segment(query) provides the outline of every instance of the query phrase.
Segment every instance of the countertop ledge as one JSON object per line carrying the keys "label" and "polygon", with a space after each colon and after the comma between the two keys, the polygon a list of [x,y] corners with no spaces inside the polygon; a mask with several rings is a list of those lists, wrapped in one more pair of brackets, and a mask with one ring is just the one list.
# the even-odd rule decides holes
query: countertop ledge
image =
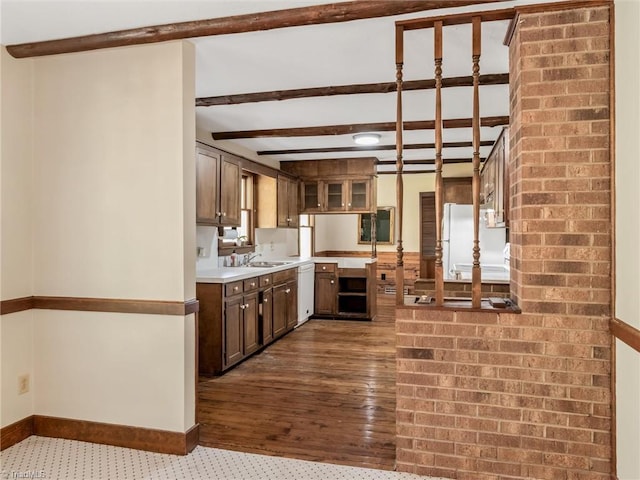
{"label": "countertop ledge", "polygon": [[260,258],[259,261],[290,262],[284,265],[280,265],[272,267],[225,267],[210,269],[196,271],[196,283],[227,283],[273,273],[310,264],[319,263],[337,263],[339,268],[364,268],[365,265],[376,262],[377,258],[341,257],[290,257],[283,259],[266,259]]}

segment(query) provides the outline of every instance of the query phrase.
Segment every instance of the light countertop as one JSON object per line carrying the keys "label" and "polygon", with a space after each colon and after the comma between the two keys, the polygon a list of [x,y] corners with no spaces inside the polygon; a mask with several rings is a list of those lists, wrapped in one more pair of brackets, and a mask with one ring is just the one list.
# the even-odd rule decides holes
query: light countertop
{"label": "light countertop", "polygon": [[236,267],[223,267],[196,271],[196,281],[199,283],[227,283],[294,268],[304,265],[316,263],[337,263],[339,268],[364,268],[365,265],[376,262],[376,258],[354,257],[289,257],[285,259],[266,259],[260,258],[259,261],[287,262],[287,264],[270,267],[248,267],[244,266]]}

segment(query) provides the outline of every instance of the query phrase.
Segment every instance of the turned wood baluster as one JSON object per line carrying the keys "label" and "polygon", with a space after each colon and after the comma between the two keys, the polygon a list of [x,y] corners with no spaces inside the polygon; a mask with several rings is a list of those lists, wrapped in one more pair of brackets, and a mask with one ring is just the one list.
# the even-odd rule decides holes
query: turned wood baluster
{"label": "turned wood baluster", "polygon": [[377,213],[371,213],[371,232],[372,254],[372,258],[376,258],[377,256]]}
{"label": "turned wood baluster", "polygon": [[402,96],[403,40],[404,28],[396,25],[396,74],[397,96],[396,140],[397,159],[396,164],[396,197],[398,214],[397,217],[399,233],[398,232],[397,253],[396,278],[396,304],[401,305],[404,303],[404,277],[403,254],[402,238],[403,228],[403,179],[402,175],[403,167],[403,129],[402,106]]}
{"label": "turned wood baluster", "polygon": [[479,235],[480,197],[480,122],[479,99],[479,79],[481,47],[481,17],[473,17],[472,22],[472,34],[473,44],[472,48],[473,72],[473,124],[472,128],[473,132],[473,172],[472,183],[473,205],[474,234],[473,247],[472,288],[472,306],[475,308],[481,308],[481,280],[480,257]]}
{"label": "turned wood baluster", "polygon": [[442,258],[443,253],[442,244],[443,196],[443,186],[442,169],[443,165],[442,154],[443,143],[442,138],[442,131],[443,127],[441,94],[442,84],[442,33],[443,21],[434,22],[434,45],[435,79],[436,84],[435,93],[435,216],[436,226],[435,265],[435,304],[439,306],[443,305],[444,299],[444,276]]}

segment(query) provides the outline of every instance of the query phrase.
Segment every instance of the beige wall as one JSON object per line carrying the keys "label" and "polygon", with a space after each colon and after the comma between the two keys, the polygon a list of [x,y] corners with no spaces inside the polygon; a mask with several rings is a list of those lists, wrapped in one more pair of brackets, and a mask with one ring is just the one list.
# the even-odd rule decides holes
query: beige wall
{"label": "beige wall", "polygon": [[[182,301],[195,297],[195,170],[194,47],[188,42],[167,43],[38,58],[33,61],[33,127],[25,137],[26,144],[33,144],[33,174],[24,176],[34,185],[27,196],[33,204],[25,217],[31,222],[21,238],[33,260],[31,287],[23,289],[26,295],[36,295]],[[19,313],[32,319],[19,328],[7,328],[3,317],[2,346],[18,341],[32,345],[31,358],[22,362],[33,365],[34,405],[30,412],[9,404],[5,413],[5,384],[2,392],[3,426],[31,413],[184,432],[195,424],[195,317],[37,310]],[[23,280],[2,257],[2,283]],[[2,350],[3,375],[11,351]],[[2,231],[13,225],[3,212]],[[1,176],[14,173],[3,161]],[[3,293],[3,299],[14,298],[19,292]],[[3,115],[5,102],[11,96],[3,90]],[[17,378],[7,378],[8,385],[17,385]],[[15,244],[9,254],[21,252]]]}
{"label": "beige wall", "polygon": [[[14,60],[2,47],[0,63],[0,123],[1,127],[0,172],[0,300],[31,296],[33,287],[32,235],[33,198],[33,151],[31,137],[33,125],[32,104],[33,84],[32,78],[33,60]],[[33,315],[31,310],[0,316],[1,401],[0,406],[0,428],[33,414],[34,389],[33,346]],[[18,395],[18,377],[25,374],[30,375],[31,387],[27,394]]]}
{"label": "beige wall", "polygon": [[[421,174],[403,174],[403,189],[404,193],[403,210],[403,248],[405,252],[419,252],[420,226],[419,196],[420,192],[432,192],[435,188],[435,173],[425,173]],[[358,245],[357,240],[357,214],[346,215],[316,215],[316,251],[334,250],[343,251],[370,251],[371,247],[367,245]],[[377,177],[377,206],[397,206],[396,191],[396,175],[384,174]],[[471,170],[469,165],[453,164],[446,165],[443,171],[443,175],[448,177],[471,176]],[[379,245],[377,251],[395,251],[397,245]],[[397,243],[398,235],[397,208],[396,209],[396,229],[394,239]]]}
{"label": "beige wall", "polygon": [[[638,29],[640,22],[640,3],[635,0],[615,0],[615,21],[616,41],[615,45],[616,79],[616,260],[615,268],[616,280],[616,291],[615,311],[618,318],[640,329],[640,255],[638,248],[640,241],[640,189],[640,169],[638,161],[640,157],[640,93],[638,85],[640,74],[640,33]],[[640,457],[637,452],[640,441],[640,354],[618,340],[616,347],[617,354],[616,369],[618,479],[627,480],[640,478]]]}

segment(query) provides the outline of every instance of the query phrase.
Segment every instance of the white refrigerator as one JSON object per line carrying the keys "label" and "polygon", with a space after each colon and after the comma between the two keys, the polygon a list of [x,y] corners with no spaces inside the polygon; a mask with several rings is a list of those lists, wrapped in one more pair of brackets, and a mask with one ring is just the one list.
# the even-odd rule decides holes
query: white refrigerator
{"label": "white refrigerator", "polygon": [[[473,261],[473,206],[447,203],[444,208],[442,239],[443,253],[443,267],[445,280],[470,280]],[[480,214],[479,243],[480,249],[480,262],[483,280],[509,280],[508,265],[505,261],[506,231],[505,227],[489,228],[485,226],[484,217],[485,211],[481,209]]]}

